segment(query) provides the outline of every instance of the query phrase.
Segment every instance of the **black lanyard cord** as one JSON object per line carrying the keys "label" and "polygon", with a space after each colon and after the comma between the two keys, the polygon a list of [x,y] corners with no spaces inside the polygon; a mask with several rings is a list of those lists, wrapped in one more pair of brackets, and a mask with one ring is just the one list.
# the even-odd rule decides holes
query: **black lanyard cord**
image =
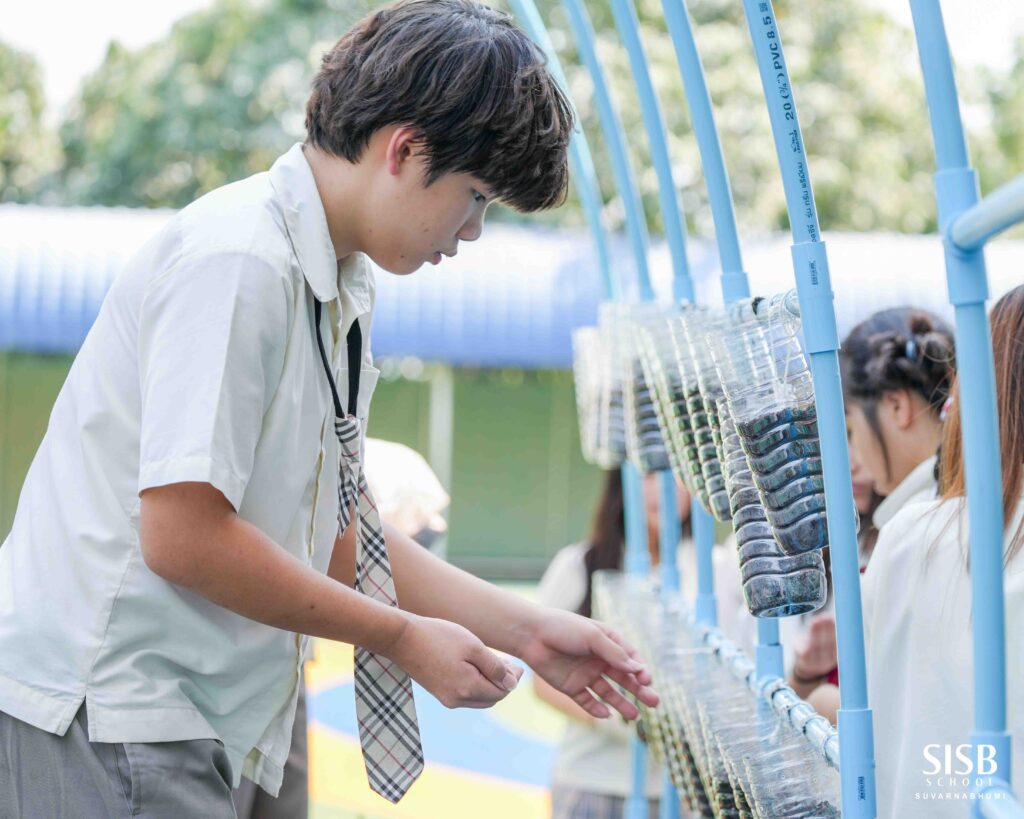
{"label": "black lanyard cord", "polygon": [[[357,404],[362,360],[362,336],[358,316],[353,322],[346,339],[348,358],[348,374],[349,388],[348,415],[357,415]],[[317,342],[322,361],[324,365],[332,394],[336,415],[344,418],[340,399],[322,337],[321,328],[322,303],[314,297],[314,307]]]}

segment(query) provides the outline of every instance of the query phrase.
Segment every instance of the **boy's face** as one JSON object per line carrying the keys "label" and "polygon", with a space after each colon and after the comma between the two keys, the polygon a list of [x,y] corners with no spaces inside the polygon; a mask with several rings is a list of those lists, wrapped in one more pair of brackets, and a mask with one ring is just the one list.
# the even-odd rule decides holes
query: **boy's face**
{"label": "boy's face", "polygon": [[473,241],[481,236],[485,212],[493,197],[483,182],[470,175],[462,173],[446,173],[429,186],[424,185],[427,167],[426,158],[411,141],[401,139],[402,135],[390,141],[373,198],[372,228],[364,232],[364,251],[382,268],[398,275],[411,273],[426,263],[438,264],[444,255],[455,256],[460,241]]}

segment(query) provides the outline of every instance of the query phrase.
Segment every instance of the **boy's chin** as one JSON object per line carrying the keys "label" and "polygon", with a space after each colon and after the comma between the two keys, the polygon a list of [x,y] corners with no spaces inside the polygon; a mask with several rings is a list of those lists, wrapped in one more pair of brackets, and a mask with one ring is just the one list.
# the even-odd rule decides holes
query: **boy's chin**
{"label": "boy's chin", "polygon": [[397,259],[391,258],[382,260],[371,257],[372,261],[380,268],[385,271],[394,275],[403,276],[411,274],[423,267],[425,263],[424,261],[416,261],[409,259]]}

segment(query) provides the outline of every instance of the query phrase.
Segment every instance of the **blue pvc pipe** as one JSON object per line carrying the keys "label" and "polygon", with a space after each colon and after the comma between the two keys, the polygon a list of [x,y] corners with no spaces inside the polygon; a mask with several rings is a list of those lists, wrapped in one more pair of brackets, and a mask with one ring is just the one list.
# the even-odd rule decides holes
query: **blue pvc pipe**
{"label": "blue pvc pipe", "polygon": [[825,245],[820,240],[818,222],[798,118],[775,16],[770,0],[743,0],[770,118],[784,186],[794,244],[792,252],[804,332],[814,386],[822,456],[836,614],[839,667],[841,672],[839,724],[841,767],[842,811],[845,817],[875,817],[876,807],[872,723],[867,698],[862,616],[854,507],[837,352],[839,347]]}
{"label": "blue pvc pipe", "polygon": [[737,231],[733,200],[713,111],[711,99],[688,12],[682,0],[663,0],[662,5],[679,66],[706,182],[722,270],[721,287],[726,304],[749,297],[750,293],[747,274],[744,270]]}
{"label": "blue pvc pipe", "polygon": [[958,249],[966,251],[979,250],[994,236],[1011,227],[1024,221],[1024,174],[1020,174],[1011,181],[1000,186],[971,208],[960,213],[947,228],[946,233]]}
{"label": "blue pvc pipe", "polygon": [[[594,243],[605,296],[609,300],[618,300],[622,297],[619,281],[613,274],[608,243],[601,216],[603,202],[592,155],[585,134],[579,128],[570,141],[569,154],[572,175]],[[557,53],[554,48],[534,0],[510,0],[511,7],[533,41],[540,46],[548,61],[548,68],[567,96],[569,85]]]}
{"label": "blue pvc pipe", "polygon": [[[679,65],[706,181],[721,267],[721,285],[724,302],[728,304],[750,296],[748,277],[743,266],[737,230],[734,205],[709,91],[688,12],[682,0],[663,0],[663,8]],[[758,643],[756,654],[756,672],[758,679],[782,676],[784,670],[778,623],[775,619],[758,618]],[[698,561],[706,566],[705,577],[711,577],[711,551],[714,545],[712,541],[696,544]],[[713,594],[713,588],[699,590],[707,594]]]}
{"label": "blue pvc pipe", "polygon": [[639,190],[630,164],[623,127],[614,107],[605,77],[596,53],[594,29],[582,0],[563,0],[579,54],[592,79],[601,127],[611,156],[616,186],[623,201],[627,229],[637,270],[637,278],[641,300],[652,300],[653,296],[647,260],[648,235]]}
{"label": "blue pvc pipe", "polygon": [[686,229],[672,172],[664,122],[639,34],[639,24],[632,0],[612,0],[611,7],[616,24],[628,55],[640,105],[643,120],[648,136],[652,162],[658,179],[659,200],[673,267],[673,295],[677,301],[693,302],[695,298],[686,248]]}
{"label": "blue pvc pipe", "polygon": [[680,576],[677,559],[677,551],[680,538],[680,519],[675,478],[671,472],[666,471],[659,474],[659,568],[661,593],[664,599],[673,600],[680,590]]}
{"label": "blue pvc pipe", "polygon": [[[974,682],[974,727],[972,743],[995,745],[996,774],[993,778],[1009,785],[1011,770],[1010,739],[1006,729],[1006,686],[1003,566],[1003,520],[998,424],[991,339],[985,308],[988,291],[984,257],[980,246],[971,250],[957,247],[948,234],[957,217],[978,203],[977,177],[969,165],[950,53],[938,0],[911,0],[911,8],[929,110],[938,169],[935,178],[939,225],[944,237],[948,289],[955,312],[956,354],[960,394],[969,532]],[[972,816],[981,816],[980,803],[972,803]]]}

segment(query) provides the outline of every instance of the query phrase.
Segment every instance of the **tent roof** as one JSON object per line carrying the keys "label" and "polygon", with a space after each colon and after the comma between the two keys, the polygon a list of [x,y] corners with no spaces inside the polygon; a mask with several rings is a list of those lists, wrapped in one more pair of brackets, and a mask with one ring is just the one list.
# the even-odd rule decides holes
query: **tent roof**
{"label": "tent roof", "polygon": [[[372,345],[377,356],[409,356],[461,366],[567,367],[571,361],[570,335],[574,327],[593,323],[602,294],[591,244],[586,233],[490,224],[482,242],[461,245],[458,257],[401,278],[377,270],[377,302]],[[110,284],[131,254],[166,223],[174,212],[116,208],[58,208],[0,205],[0,349],[46,352],[75,352],[84,339]],[[950,317],[940,243],[937,237],[888,234],[826,234],[840,334],[875,310],[909,303]],[[779,235],[745,243],[745,261],[754,293],[770,294],[793,286],[788,236]],[[1024,280],[1024,241],[1000,241],[987,250],[992,294],[997,295]],[[693,275],[701,301],[719,301],[714,243],[696,239],[689,248]],[[668,298],[670,266],[667,250],[662,243],[652,248],[651,259],[656,291]],[[612,238],[612,258],[629,259],[628,244],[620,237]],[[622,263],[623,272],[630,277],[632,264]]]}

